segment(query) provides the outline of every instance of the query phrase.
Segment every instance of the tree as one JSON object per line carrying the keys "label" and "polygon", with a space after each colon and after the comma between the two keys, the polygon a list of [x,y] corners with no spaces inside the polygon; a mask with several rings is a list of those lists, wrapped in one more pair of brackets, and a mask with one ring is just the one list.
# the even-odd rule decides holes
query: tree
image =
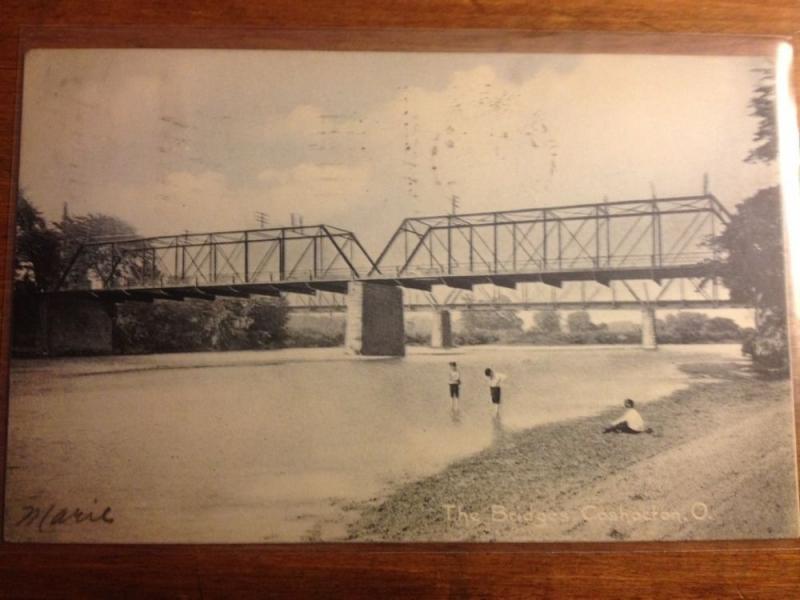
{"label": "tree", "polygon": [[570,333],[582,333],[594,331],[599,328],[591,320],[590,314],[586,311],[577,311],[569,314],[567,318],[567,328]]}
{"label": "tree", "polygon": [[[776,186],[761,190],[740,204],[722,234],[713,239],[711,245],[723,254],[722,279],[731,292],[731,300],[748,302],[755,307],[755,332],[745,337],[742,350],[750,356],[757,368],[788,372],[788,341],[786,327],[786,312],[780,190]],[[777,141],[774,81],[770,70],[762,69],[760,78],[750,102],[752,116],[759,120],[753,141],[757,144],[744,160],[748,162],[772,163],[777,157]]]}
{"label": "tree", "polygon": [[751,150],[745,160],[747,162],[757,162],[770,163],[777,158],[777,144],[775,102],[775,86],[771,69],[755,69],[761,75],[750,102],[751,111],[750,115],[758,118],[758,126],[753,138],[757,146]]}
{"label": "tree", "polygon": [[288,336],[287,328],[289,315],[288,306],[283,298],[273,301],[253,300],[249,308],[248,315],[250,322],[247,329],[248,339],[252,348],[262,348],[282,344]]}
{"label": "tree", "polygon": [[41,291],[52,288],[58,280],[60,269],[59,251],[60,241],[59,235],[48,227],[40,211],[21,192],[18,199],[16,218],[16,250],[14,263],[16,275],[15,289],[27,289],[31,291]]}
{"label": "tree", "polygon": [[545,310],[537,311],[534,316],[534,321],[536,329],[542,333],[551,334],[561,333],[560,313],[555,309],[551,308]]}
{"label": "tree", "polygon": [[731,318],[715,317],[707,320],[704,325],[701,334],[702,338],[711,341],[720,341],[739,340],[742,336],[741,328]]}
{"label": "tree", "polygon": [[663,322],[663,330],[658,331],[660,337],[665,341],[680,343],[693,343],[703,340],[702,332],[709,318],[704,313],[688,312],[680,312],[675,315],[671,314],[667,315]]}
{"label": "tree", "polygon": [[780,195],[779,187],[764,188],[737,206],[737,210],[723,232],[711,242],[722,254],[724,261],[721,267],[722,280],[729,289],[733,301],[751,304],[755,309],[755,334],[752,341],[752,357],[757,366],[779,370],[788,368],[788,342],[786,330],[786,309]]}
{"label": "tree", "polygon": [[522,321],[513,310],[497,310],[493,311],[485,310],[468,310],[463,313],[462,319],[464,330],[469,333],[473,333],[481,331],[509,330],[522,331]]}
{"label": "tree", "polygon": [[[463,313],[462,320],[463,326],[465,331],[470,334],[485,331],[494,331],[498,330],[511,331],[522,331],[523,321],[514,310],[502,309],[494,310],[468,310]],[[501,294],[494,300],[500,303],[509,301],[508,297]]]}
{"label": "tree", "polygon": [[86,245],[91,242],[135,237],[136,231],[131,225],[116,217],[99,213],[73,217],[65,215],[61,222],[56,224],[61,236],[61,261],[65,268],[69,268],[66,284],[71,287],[91,287],[93,279],[112,284],[116,281],[125,277],[136,279],[141,277],[143,254],[135,253],[116,254],[112,244]]}

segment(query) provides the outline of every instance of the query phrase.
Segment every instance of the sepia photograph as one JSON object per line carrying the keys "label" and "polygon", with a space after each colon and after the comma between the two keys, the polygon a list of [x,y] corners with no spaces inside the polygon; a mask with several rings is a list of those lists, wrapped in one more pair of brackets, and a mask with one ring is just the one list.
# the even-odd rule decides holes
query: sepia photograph
{"label": "sepia photograph", "polygon": [[580,53],[325,50],[33,49],[24,57],[14,255],[4,533],[10,542],[107,543],[463,542],[588,542],[796,538],[798,534],[797,446],[790,368],[787,212],[797,190],[786,184],[785,147],[796,143],[796,121],[778,118],[794,108],[786,93],[792,60],[787,45],[776,43],[772,54]]}

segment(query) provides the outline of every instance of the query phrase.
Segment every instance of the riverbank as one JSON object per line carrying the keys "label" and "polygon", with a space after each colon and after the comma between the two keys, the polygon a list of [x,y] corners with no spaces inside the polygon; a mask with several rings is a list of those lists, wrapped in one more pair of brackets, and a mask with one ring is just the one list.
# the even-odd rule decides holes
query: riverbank
{"label": "riverbank", "polygon": [[538,426],[521,432],[508,433],[497,425],[493,446],[466,459],[456,461],[440,473],[399,487],[387,497],[358,506],[362,516],[349,527],[349,539],[367,541],[569,541],[773,538],[796,536],[798,528],[793,419],[789,382],[759,380],[740,362],[683,365],[681,369],[692,376],[690,386],[640,408],[654,435],[601,434],[604,425],[622,410]]}

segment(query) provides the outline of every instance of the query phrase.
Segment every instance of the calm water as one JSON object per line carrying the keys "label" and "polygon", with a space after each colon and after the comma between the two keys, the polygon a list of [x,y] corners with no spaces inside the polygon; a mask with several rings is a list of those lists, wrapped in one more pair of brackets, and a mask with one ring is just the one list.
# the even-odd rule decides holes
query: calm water
{"label": "calm water", "polygon": [[[376,497],[392,485],[435,472],[453,460],[489,446],[496,432],[483,371],[488,365],[508,375],[503,391],[502,427],[511,430],[620,407],[625,396],[646,403],[688,383],[676,365],[687,361],[739,359],[738,346],[675,346],[652,352],[631,348],[560,348],[480,347],[441,352],[413,348],[405,359],[361,359],[348,357],[339,349],[172,355],[15,362],[12,378],[7,523],[9,534],[16,539],[138,541],[243,541],[333,539],[343,534],[350,502]],[[24,505],[48,506],[52,503],[85,509],[112,506],[115,524],[66,525],[43,532],[16,525]],[[463,380],[459,415],[451,414],[447,376],[449,360],[458,360]]]}

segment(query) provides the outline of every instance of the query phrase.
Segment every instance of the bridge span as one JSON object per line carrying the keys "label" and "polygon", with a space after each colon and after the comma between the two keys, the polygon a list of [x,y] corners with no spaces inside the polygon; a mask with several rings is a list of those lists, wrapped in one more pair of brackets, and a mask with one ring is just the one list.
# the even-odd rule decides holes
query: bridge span
{"label": "bridge span", "polygon": [[357,354],[403,354],[403,310],[434,310],[434,341],[449,346],[450,310],[534,309],[547,307],[576,308],[641,308],[643,316],[643,346],[655,347],[655,307],[713,307],[732,304],[718,282],[720,258],[708,241],[722,231],[730,218],[726,209],[712,194],[410,218],[405,218],[374,261],[353,232],[326,224],[127,239],[89,241],[75,248],[55,290],[46,294],[50,313],[48,331],[71,313],[109,315],[115,303],[195,299],[212,300],[218,297],[246,298],[255,295],[284,297],[292,310],[347,310],[347,346]]}

